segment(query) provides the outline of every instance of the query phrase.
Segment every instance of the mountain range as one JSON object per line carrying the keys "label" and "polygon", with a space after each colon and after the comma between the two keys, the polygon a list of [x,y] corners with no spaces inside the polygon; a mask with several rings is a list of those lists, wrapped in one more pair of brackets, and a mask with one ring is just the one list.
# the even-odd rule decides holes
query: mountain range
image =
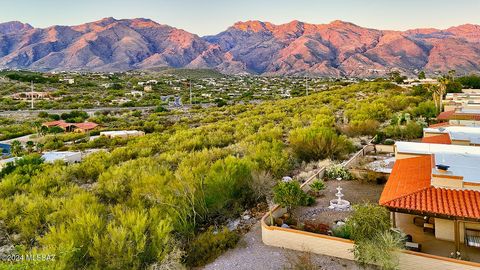
{"label": "mountain range", "polygon": [[229,74],[245,74],[310,76],[380,76],[396,69],[410,75],[422,70],[428,73],[443,72],[454,69],[459,74],[480,72],[480,25],[467,24],[441,30],[429,28],[400,31],[370,29],[342,21],[336,21],[326,24],[310,24],[298,21],[277,25],[268,22],[254,21],[238,22],[217,35],[201,37],[183,30],[142,18],[134,19],[123,19],[105,18],[98,21],[72,26],[53,26],[46,28],[35,28],[28,24],[17,22],[0,23],[0,68],[27,69],[43,71],[77,70],[100,71],[119,71],[160,67],[183,68],[210,68]]}

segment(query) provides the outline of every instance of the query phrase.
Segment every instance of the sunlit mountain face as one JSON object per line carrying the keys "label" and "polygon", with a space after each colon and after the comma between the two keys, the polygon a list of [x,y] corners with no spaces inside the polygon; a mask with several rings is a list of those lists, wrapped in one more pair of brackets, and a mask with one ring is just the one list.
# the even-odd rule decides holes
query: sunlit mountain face
{"label": "sunlit mountain face", "polygon": [[467,24],[442,30],[434,29],[418,29],[403,31],[390,31],[365,28],[348,22],[334,21],[328,24],[312,24],[296,21],[280,25],[257,21],[238,22],[217,35],[202,37],[167,25],[163,25],[147,19],[135,19],[117,20],[113,18],[106,18],[101,20],[76,26],[54,26],[46,28],[37,28],[18,22],[0,23],[0,68],[21,68],[46,71],[61,70],[116,71],[157,67],[192,68],[212,68],[228,74],[247,73],[269,75],[365,76],[382,75],[396,69],[412,75],[415,71],[444,72],[454,69],[460,74],[480,71],[480,26]]}

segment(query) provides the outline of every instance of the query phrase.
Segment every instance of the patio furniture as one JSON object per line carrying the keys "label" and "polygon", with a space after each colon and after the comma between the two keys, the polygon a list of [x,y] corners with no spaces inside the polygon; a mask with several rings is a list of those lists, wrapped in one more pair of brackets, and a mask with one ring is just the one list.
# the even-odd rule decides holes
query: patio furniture
{"label": "patio furniture", "polygon": [[423,227],[423,231],[425,232],[432,233],[434,234],[435,232],[435,228],[434,224],[430,223],[424,223]]}
{"label": "patio furniture", "polygon": [[416,216],[413,218],[413,222],[416,226],[420,227],[424,227],[424,225],[425,223],[434,224],[434,219],[433,217],[423,216]]}
{"label": "patio furniture", "polygon": [[409,234],[405,236],[406,243],[407,242],[413,242],[413,238],[412,235]]}
{"label": "patio furniture", "polygon": [[413,242],[406,242],[405,244],[405,248],[408,250],[419,252],[421,252],[421,244]]}
{"label": "patio furniture", "polygon": [[465,229],[465,243],[467,246],[480,248],[480,232],[479,230],[469,229]]}

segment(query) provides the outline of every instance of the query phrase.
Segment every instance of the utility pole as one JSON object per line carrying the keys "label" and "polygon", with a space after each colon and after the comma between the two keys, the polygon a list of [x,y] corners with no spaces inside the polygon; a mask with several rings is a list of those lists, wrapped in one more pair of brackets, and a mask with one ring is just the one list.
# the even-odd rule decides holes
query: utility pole
{"label": "utility pole", "polygon": [[190,98],[190,105],[192,105],[192,89],[191,80],[189,80],[189,84]]}
{"label": "utility pole", "polygon": [[34,90],[33,81],[31,81],[31,109],[34,109],[34,92],[33,94]]}
{"label": "utility pole", "polygon": [[306,91],[306,96],[308,96],[308,81],[307,77],[305,77],[305,81]]}

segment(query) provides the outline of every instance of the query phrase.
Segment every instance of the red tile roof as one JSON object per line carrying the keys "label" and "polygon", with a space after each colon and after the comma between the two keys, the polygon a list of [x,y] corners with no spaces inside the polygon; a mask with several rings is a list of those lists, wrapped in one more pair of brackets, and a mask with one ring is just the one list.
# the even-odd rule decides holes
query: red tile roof
{"label": "red tile roof", "polygon": [[86,130],[90,130],[95,128],[99,125],[98,124],[91,122],[85,122],[83,123],[77,123],[73,124],[75,127],[81,129]]}
{"label": "red tile roof", "polygon": [[433,166],[432,163],[433,155],[427,155],[418,157],[402,159],[397,160],[394,165],[392,171],[381,195],[380,204],[382,204],[398,198],[418,191],[429,187],[431,182],[431,171]]}
{"label": "red tile roof", "polygon": [[437,135],[425,137],[422,138],[422,143],[442,144],[451,144],[451,140],[449,134],[439,134],[441,135]]}
{"label": "red tile roof", "polygon": [[453,110],[451,111],[445,111],[440,113],[437,117],[438,120],[449,120],[455,113],[455,111]]}
{"label": "red tile roof", "polygon": [[449,122],[440,122],[442,123],[438,123],[429,125],[429,128],[433,128],[442,127],[450,126]]}
{"label": "red tile roof", "polygon": [[382,193],[379,203],[384,206],[392,208],[415,211],[427,214],[435,214],[465,218],[480,219],[480,192],[471,190],[456,190],[452,189],[438,188],[431,186],[431,170],[435,162],[432,155],[397,160],[388,181]]}
{"label": "red tile roof", "polygon": [[41,125],[43,125],[48,127],[57,126],[63,123],[65,123],[65,121],[61,120],[56,121],[46,122]]}
{"label": "red tile roof", "polygon": [[43,123],[44,126],[50,127],[57,126],[61,127],[65,129],[68,127],[72,126],[81,129],[86,130],[90,130],[95,128],[99,125],[97,124],[92,122],[74,123],[68,123],[62,120],[57,120],[59,121],[55,121],[47,122]]}
{"label": "red tile roof", "polygon": [[409,210],[419,211],[424,213],[437,214],[465,218],[480,219],[480,192],[471,190],[457,190],[441,188],[429,187],[391,201],[382,205],[394,208],[399,208]]}
{"label": "red tile roof", "polygon": [[480,120],[480,114],[476,114],[457,112],[453,110],[451,111],[446,111],[441,113],[437,116],[437,120]]}

